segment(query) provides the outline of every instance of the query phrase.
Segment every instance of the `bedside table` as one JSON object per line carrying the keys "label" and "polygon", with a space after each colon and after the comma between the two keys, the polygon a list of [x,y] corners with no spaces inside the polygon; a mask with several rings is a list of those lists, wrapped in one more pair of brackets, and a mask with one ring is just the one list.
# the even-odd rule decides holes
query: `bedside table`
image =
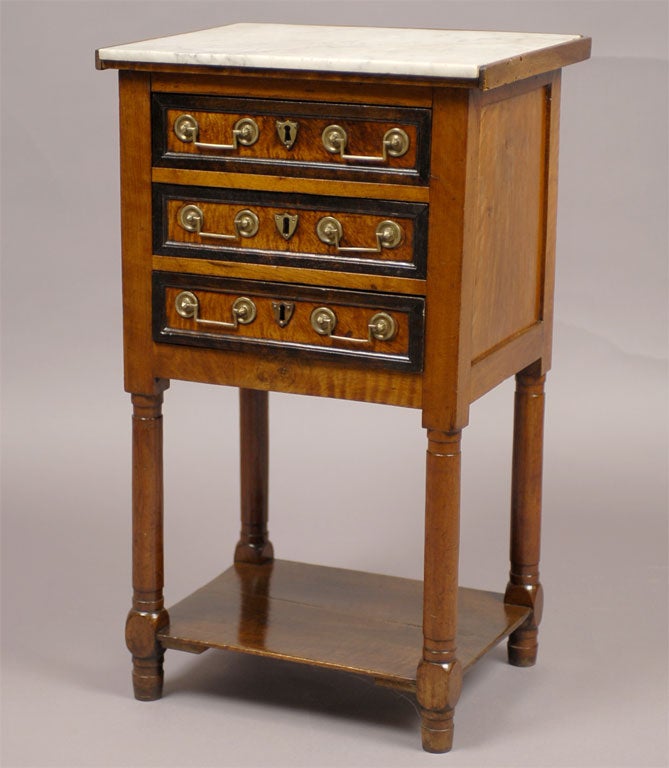
{"label": "bedside table", "polygon": [[[136,698],[149,701],[161,696],[164,649],[199,653],[213,647],[345,670],[415,693],[421,710],[423,747],[439,753],[452,747],[454,713],[464,671],[507,636],[510,661],[517,666],[534,665],[542,606],[539,563],[544,384],[551,356],[560,68],[589,57],[590,40],[579,36],[512,33],[238,24],[97,51],[97,66],[120,69],[121,187],[125,385],[133,401],[133,602],[126,628]],[[341,398],[421,409],[427,439],[424,582],[276,560],[268,536],[268,391]],[[232,567],[167,612],[163,602],[162,398],[171,378],[240,388],[242,524]],[[516,376],[509,582],[504,595],[458,587],[461,434],[472,402],[512,375]]]}

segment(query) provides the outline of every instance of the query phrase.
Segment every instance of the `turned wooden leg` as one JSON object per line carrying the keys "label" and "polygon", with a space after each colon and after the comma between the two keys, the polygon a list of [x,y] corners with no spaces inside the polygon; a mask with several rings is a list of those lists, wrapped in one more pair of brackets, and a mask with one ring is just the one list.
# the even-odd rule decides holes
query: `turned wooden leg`
{"label": "turned wooden leg", "polygon": [[462,679],[462,667],[456,656],[456,640],[458,577],[460,485],[460,431],[450,433],[428,430],[428,444],[426,474],[426,502],[423,625],[423,655],[417,670],[417,696],[422,718],[422,747],[429,752],[446,752],[452,748],[454,709],[460,695]]}
{"label": "turned wooden leg", "polygon": [[267,522],[268,518],[269,425],[268,420],[268,392],[240,388],[241,519],[241,535],[235,551],[234,560],[238,563],[251,563],[258,564],[273,560],[273,547],[268,538]]}
{"label": "turned wooden leg", "polygon": [[132,489],[133,525],[133,605],[126,622],[126,643],[133,656],[133,683],[135,697],[140,700],[156,700],[162,695],[164,650],[156,640],[156,633],[168,623],[168,615],[163,602],[163,498],[162,455],[162,394],[148,396],[136,394],[132,396],[133,410]]}
{"label": "turned wooden leg", "polygon": [[544,375],[535,375],[528,369],[516,376],[512,481],[510,554],[510,577],[505,596],[505,603],[527,606],[533,610],[530,616],[510,637],[508,643],[508,655],[510,663],[517,666],[532,666],[536,661],[538,646],[537,638],[543,605],[543,591],[539,579],[544,408]]}

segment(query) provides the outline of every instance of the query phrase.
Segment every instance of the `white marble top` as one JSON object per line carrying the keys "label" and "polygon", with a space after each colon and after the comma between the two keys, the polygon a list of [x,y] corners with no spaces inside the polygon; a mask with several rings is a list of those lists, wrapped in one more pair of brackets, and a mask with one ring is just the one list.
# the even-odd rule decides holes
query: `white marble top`
{"label": "white marble top", "polygon": [[541,34],[518,32],[468,31],[444,30],[241,23],[194,32],[100,49],[98,53],[100,62],[150,63],[243,68],[257,68],[419,76],[438,78],[478,79],[481,68],[493,63],[524,56],[531,52],[578,40],[580,35]]}

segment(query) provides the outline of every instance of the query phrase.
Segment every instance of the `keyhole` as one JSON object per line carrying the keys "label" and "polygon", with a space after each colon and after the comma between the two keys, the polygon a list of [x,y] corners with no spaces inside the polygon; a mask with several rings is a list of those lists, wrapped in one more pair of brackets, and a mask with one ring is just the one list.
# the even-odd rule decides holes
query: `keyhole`
{"label": "keyhole", "polygon": [[283,325],[286,321],[286,308],[284,304],[281,304],[279,308],[279,323]]}
{"label": "keyhole", "polygon": [[292,143],[291,125],[285,125],[284,128],[284,142],[288,144]]}
{"label": "keyhole", "polygon": [[283,235],[287,237],[290,233],[289,229],[290,223],[288,217],[284,217],[283,220]]}

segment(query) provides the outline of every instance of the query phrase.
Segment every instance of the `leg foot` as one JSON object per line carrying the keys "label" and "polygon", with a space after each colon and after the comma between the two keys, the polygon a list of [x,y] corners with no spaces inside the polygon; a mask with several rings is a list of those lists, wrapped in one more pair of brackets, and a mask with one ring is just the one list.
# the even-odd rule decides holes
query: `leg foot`
{"label": "leg foot", "polygon": [[524,630],[522,628],[513,632],[509,639],[507,647],[508,651],[508,660],[511,665],[521,667],[529,667],[535,665],[538,651],[538,643],[537,638],[538,632],[537,628]]}
{"label": "leg foot", "polygon": [[134,696],[137,700],[144,701],[153,701],[162,698],[163,678],[163,658],[164,654],[161,653],[159,657],[150,659],[143,659],[133,658],[133,668],[132,677]]}
{"label": "leg foot", "polygon": [[148,701],[159,699],[162,695],[164,650],[156,640],[156,633],[169,623],[168,612],[164,609],[153,612],[131,609],[126,622],[126,644],[132,654],[133,664],[132,680],[135,698],[139,700]]}
{"label": "leg foot", "polygon": [[522,667],[533,666],[536,662],[538,650],[538,625],[541,619],[543,608],[543,589],[541,585],[531,586],[525,586],[514,584],[510,582],[507,587],[505,598],[506,604],[522,605],[532,608],[532,612],[523,624],[510,635],[507,646],[509,663],[515,666]]}
{"label": "leg foot", "polygon": [[450,751],[453,743],[455,706],[459,698],[462,684],[462,668],[458,661],[441,664],[423,661],[418,666],[417,681],[418,698],[421,714],[421,732],[423,749],[428,752],[439,753]]}

